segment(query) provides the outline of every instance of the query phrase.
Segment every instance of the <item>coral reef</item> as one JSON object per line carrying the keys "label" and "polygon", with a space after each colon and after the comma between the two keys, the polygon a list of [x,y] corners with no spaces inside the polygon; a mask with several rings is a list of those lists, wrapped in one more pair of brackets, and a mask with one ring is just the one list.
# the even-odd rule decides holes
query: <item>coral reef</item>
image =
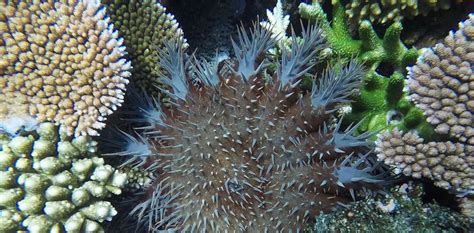
{"label": "coral reef", "polygon": [[0,1],[0,31],[2,36],[0,40],[0,122],[20,114],[28,114],[34,117],[40,122],[48,121],[63,125],[69,134],[80,135],[99,135],[98,130],[104,128],[106,119],[122,102],[129,75],[130,63],[123,58],[125,50],[120,39],[105,15],[105,11],[97,1],[62,1]]}
{"label": "coral reef", "polygon": [[121,194],[121,187],[127,182],[127,175],[116,170],[109,165],[105,164],[103,159],[94,156],[97,143],[86,136],[69,138],[62,129],[59,129],[51,123],[41,123],[36,130],[21,136],[16,136],[0,146],[0,206],[0,232],[23,231],[27,230],[31,232],[98,232],[102,229],[100,222],[109,221],[117,213],[107,198],[113,194]]}
{"label": "coral reef", "polygon": [[183,46],[187,46],[183,37],[183,33],[173,15],[166,13],[166,8],[161,5],[155,0],[148,0],[142,1],[134,0],[130,1],[120,0],[102,0],[102,3],[107,6],[107,14],[111,19],[117,29],[120,36],[124,38],[124,43],[127,53],[126,57],[132,62],[132,74],[131,81],[136,87],[143,88],[152,96],[159,96],[160,92],[159,90],[162,85],[159,81],[160,68],[158,65],[158,50],[164,46],[164,42],[174,38],[182,41]]}
{"label": "coral reef", "polygon": [[[474,12],[447,36],[443,32],[451,30],[474,5],[471,0],[275,0],[271,1],[227,0],[59,0],[33,1],[0,1],[0,232],[330,232],[380,232],[467,232],[474,228],[474,71]],[[406,45],[421,44],[432,48],[418,50]]]}
{"label": "coral reef", "polygon": [[[153,163],[157,166],[156,179],[140,199],[141,201],[132,212],[139,220],[138,226],[150,231],[162,230],[199,231],[207,229],[213,232],[229,231],[234,232],[297,231],[310,224],[321,211],[328,211],[339,203],[351,201],[351,193],[354,198],[362,194],[362,188],[379,188],[387,183],[389,175],[370,153],[371,143],[367,141],[371,134],[352,136],[353,128],[341,129],[340,124],[332,125],[332,116],[339,104],[348,101],[347,97],[356,89],[364,73],[363,66],[353,62],[331,68],[314,80],[312,92],[304,95],[298,88],[300,80],[318,61],[317,57],[325,47],[321,29],[313,25],[302,31],[303,42],[299,44],[293,32],[291,51],[282,50],[282,59],[278,59],[275,72],[268,76],[266,52],[274,43],[271,39],[271,33],[256,24],[251,32],[239,29],[239,39],[233,42],[235,58],[226,60],[215,66],[204,61],[186,60],[179,43],[171,40],[160,53],[160,65],[167,71],[166,82],[169,86],[169,95],[174,102],[172,109],[162,109],[153,104],[139,107],[149,114],[143,116],[150,125],[138,138],[128,137],[126,147],[116,155],[129,155],[143,164]],[[191,63],[192,71],[186,72],[184,63]],[[191,80],[198,80],[195,86]]]}
{"label": "coral reef", "polygon": [[359,24],[358,35],[360,39],[354,39],[349,30],[343,8],[339,1],[333,1],[332,20],[330,24],[327,17],[320,4],[316,1],[311,4],[301,3],[299,7],[301,16],[312,21],[320,22],[327,38],[333,54],[337,59],[347,59],[354,57],[370,68],[363,80],[360,95],[354,97],[355,101],[351,105],[344,122],[355,122],[362,121],[358,130],[359,134],[366,131],[376,132],[387,127],[400,127],[404,129],[417,129],[426,137],[432,136],[432,129],[425,121],[421,113],[405,99],[406,95],[403,90],[406,67],[415,63],[419,53],[418,49],[412,48],[408,49],[400,39],[402,26],[398,21],[387,28],[383,37],[378,36],[369,21],[364,21]]}
{"label": "coral reef", "polygon": [[368,199],[357,202],[347,208],[338,210],[331,213],[318,216],[314,230],[316,232],[468,232],[474,223],[472,220],[452,210],[434,203],[424,204],[421,199],[422,187],[418,186],[404,184],[391,189],[391,192],[384,196],[376,199]]}
{"label": "coral reef", "polygon": [[434,181],[435,185],[452,191],[461,196],[472,194],[474,190],[474,133],[472,112],[474,111],[474,75],[473,71],[474,55],[474,16],[472,13],[467,21],[460,23],[459,30],[450,33],[442,43],[437,44],[434,48],[426,50],[414,66],[410,68],[408,85],[410,94],[410,99],[426,114],[428,122],[435,126],[435,131],[442,134],[448,134],[453,137],[449,142],[438,141],[425,143],[414,131],[403,134],[398,130],[383,133],[379,136],[377,150],[379,158],[388,164],[400,168],[405,175],[410,175],[417,178],[425,177]]}
{"label": "coral reef", "polygon": [[383,24],[395,22],[402,20],[405,17],[412,18],[418,15],[426,15],[431,11],[446,10],[450,8],[452,3],[457,4],[462,3],[464,0],[414,0],[410,1],[402,0],[383,0],[379,1],[375,0],[351,0],[346,5],[346,13],[350,22],[355,25],[357,25],[362,21],[367,19],[374,23],[379,23]]}

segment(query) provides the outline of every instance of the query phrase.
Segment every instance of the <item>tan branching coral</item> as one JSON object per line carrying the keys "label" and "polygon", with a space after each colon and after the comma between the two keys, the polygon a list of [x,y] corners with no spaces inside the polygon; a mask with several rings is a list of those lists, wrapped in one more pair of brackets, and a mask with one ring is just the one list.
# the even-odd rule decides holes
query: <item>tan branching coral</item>
{"label": "tan branching coral", "polygon": [[374,23],[383,23],[381,24],[390,23],[400,20],[404,17],[411,18],[420,14],[427,15],[430,11],[445,10],[450,8],[452,3],[461,3],[465,0],[387,0],[351,0],[346,6],[346,13],[349,17],[350,21],[357,24],[362,20],[367,19]]}
{"label": "tan branching coral", "polygon": [[379,136],[377,150],[379,158],[389,165],[393,165],[402,170],[404,174],[417,178],[424,177],[432,179],[437,186],[450,190],[462,195],[474,193],[474,125],[473,121],[474,103],[474,74],[473,70],[474,58],[474,14],[471,14],[468,20],[461,23],[458,31],[452,32],[445,38],[444,43],[437,44],[433,49],[429,49],[421,56],[416,65],[410,68],[408,85],[411,99],[424,113],[427,117],[428,122],[435,126],[435,131],[441,134],[446,134],[453,137],[451,141],[443,142],[425,142],[413,132],[409,132],[403,135],[400,131],[386,132]]}
{"label": "tan branching coral", "polygon": [[449,134],[470,145],[474,145],[474,121],[473,123],[474,102],[474,14],[471,14],[468,20],[460,24],[460,28],[457,32],[452,32],[445,38],[444,43],[439,43],[432,49],[428,49],[421,57],[415,66],[409,70],[409,80],[410,98],[425,114],[429,123],[435,126],[436,133]]}
{"label": "tan branching coral", "polygon": [[430,142],[424,143],[423,139],[413,132],[403,133],[397,129],[390,132],[385,132],[379,135],[379,142],[377,145],[377,150],[379,158],[389,165],[393,165],[400,169],[404,175],[411,176],[415,178],[427,178],[433,180],[435,185],[459,193],[465,193],[473,190],[474,184],[474,160],[473,156],[474,150],[473,146],[460,143],[446,142]]}
{"label": "tan branching coral", "polygon": [[0,1],[0,122],[17,114],[27,113],[37,118],[40,122],[51,121],[65,126],[69,134],[82,135],[99,135],[98,131],[105,126],[104,120],[122,103],[131,64],[123,58],[125,51],[120,38],[109,22],[99,1],[88,0],[80,1],[68,0],[51,1]]}
{"label": "tan branching coral", "polygon": [[158,50],[163,47],[164,42],[174,38],[178,38],[183,42],[183,46],[187,46],[183,36],[183,32],[172,14],[166,13],[166,8],[161,5],[155,0],[147,0],[143,1],[133,0],[101,0],[107,7],[107,12],[118,31],[120,36],[124,37],[124,43],[127,49],[128,57],[132,62],[132,77],[131,81],[137,86],[146,90],[150,94],[157,97],[160,92],[159,88],[162,87],[159,76],[160,68],[158,64]]}

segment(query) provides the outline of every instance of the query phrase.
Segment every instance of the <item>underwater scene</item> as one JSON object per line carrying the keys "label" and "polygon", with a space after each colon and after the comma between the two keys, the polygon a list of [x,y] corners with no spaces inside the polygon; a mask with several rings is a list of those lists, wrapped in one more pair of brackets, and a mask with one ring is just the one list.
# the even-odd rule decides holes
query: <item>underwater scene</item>
{"label": "underwater scene", "polygon": [[118,0],[0,0],[0,233],[21,232],[258,232],[394,232],[474,232],[474,0]]}

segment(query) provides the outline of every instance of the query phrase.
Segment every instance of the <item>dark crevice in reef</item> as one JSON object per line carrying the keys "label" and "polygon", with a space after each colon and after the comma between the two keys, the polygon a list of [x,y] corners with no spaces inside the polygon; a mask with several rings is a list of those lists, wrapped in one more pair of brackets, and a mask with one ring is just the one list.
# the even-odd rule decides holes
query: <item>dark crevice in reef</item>
{"label": "dark crevice in reef", "polygon": [[451,30],[458,28],[458,23],[467,19],[467,15],[471,12],[474,12],[474,1],[470,0],[466,0],[461,4],[453,4],[449,10],[442,10],[430,12],[427,16],[420,15],[412,19],[405,19],[403,22],[404,29],[402,33],[402,40],[409,46],[414,46],[418,48],[431,47],[440,42],[446,37]]}
{"label": "dark crevice in reef", "polygon": [[458,205],[458,201],[456,200],[456,196],[450,193],[445,189],[436,186],[429,181],[425,181],[427,182],[423,182],[424,191],[425,191],[424,195],[422,197],[423,202],[426,203],[430,203],[434,202],[437,203],[442,206],[448,207],[453,210],[457,211],[461,211]]}
{"label": "dark crevice in reef", "polygon": [[211,58],[215,56],[216,52],[231,53],[232,44],[230,38],[236,38],[236,27],[242,23],[245,28],[249,28],[252,23],[256,21],[257,17],[265,18],[265,10],[275,5],[274,1],[235,0],[177,0],[175,1],[169,1],[167,5],[168,11],[174,15],[185,33],[185,37],[190,45],[189,51],[197,50],[197,54],[205,58]]}

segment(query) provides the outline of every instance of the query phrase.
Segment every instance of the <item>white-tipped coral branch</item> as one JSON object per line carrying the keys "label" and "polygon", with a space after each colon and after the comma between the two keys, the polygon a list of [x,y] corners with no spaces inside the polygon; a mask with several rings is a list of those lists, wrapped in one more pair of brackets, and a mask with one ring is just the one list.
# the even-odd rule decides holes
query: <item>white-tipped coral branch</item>
{"label": "white-tipped coral branch", "polygon": [[0,123],[18,114],[29,114],[41,122],[50,121],[63,125],[69,134],[82,135],[98,135],[100,129],[104,128],[106,118],[122,104],[131,66],[123,57],[125,53],[121,40],[108,20],[99,1],[62,1],[16,1],[0,2],[0,29],[2,37],[0,41]]}

